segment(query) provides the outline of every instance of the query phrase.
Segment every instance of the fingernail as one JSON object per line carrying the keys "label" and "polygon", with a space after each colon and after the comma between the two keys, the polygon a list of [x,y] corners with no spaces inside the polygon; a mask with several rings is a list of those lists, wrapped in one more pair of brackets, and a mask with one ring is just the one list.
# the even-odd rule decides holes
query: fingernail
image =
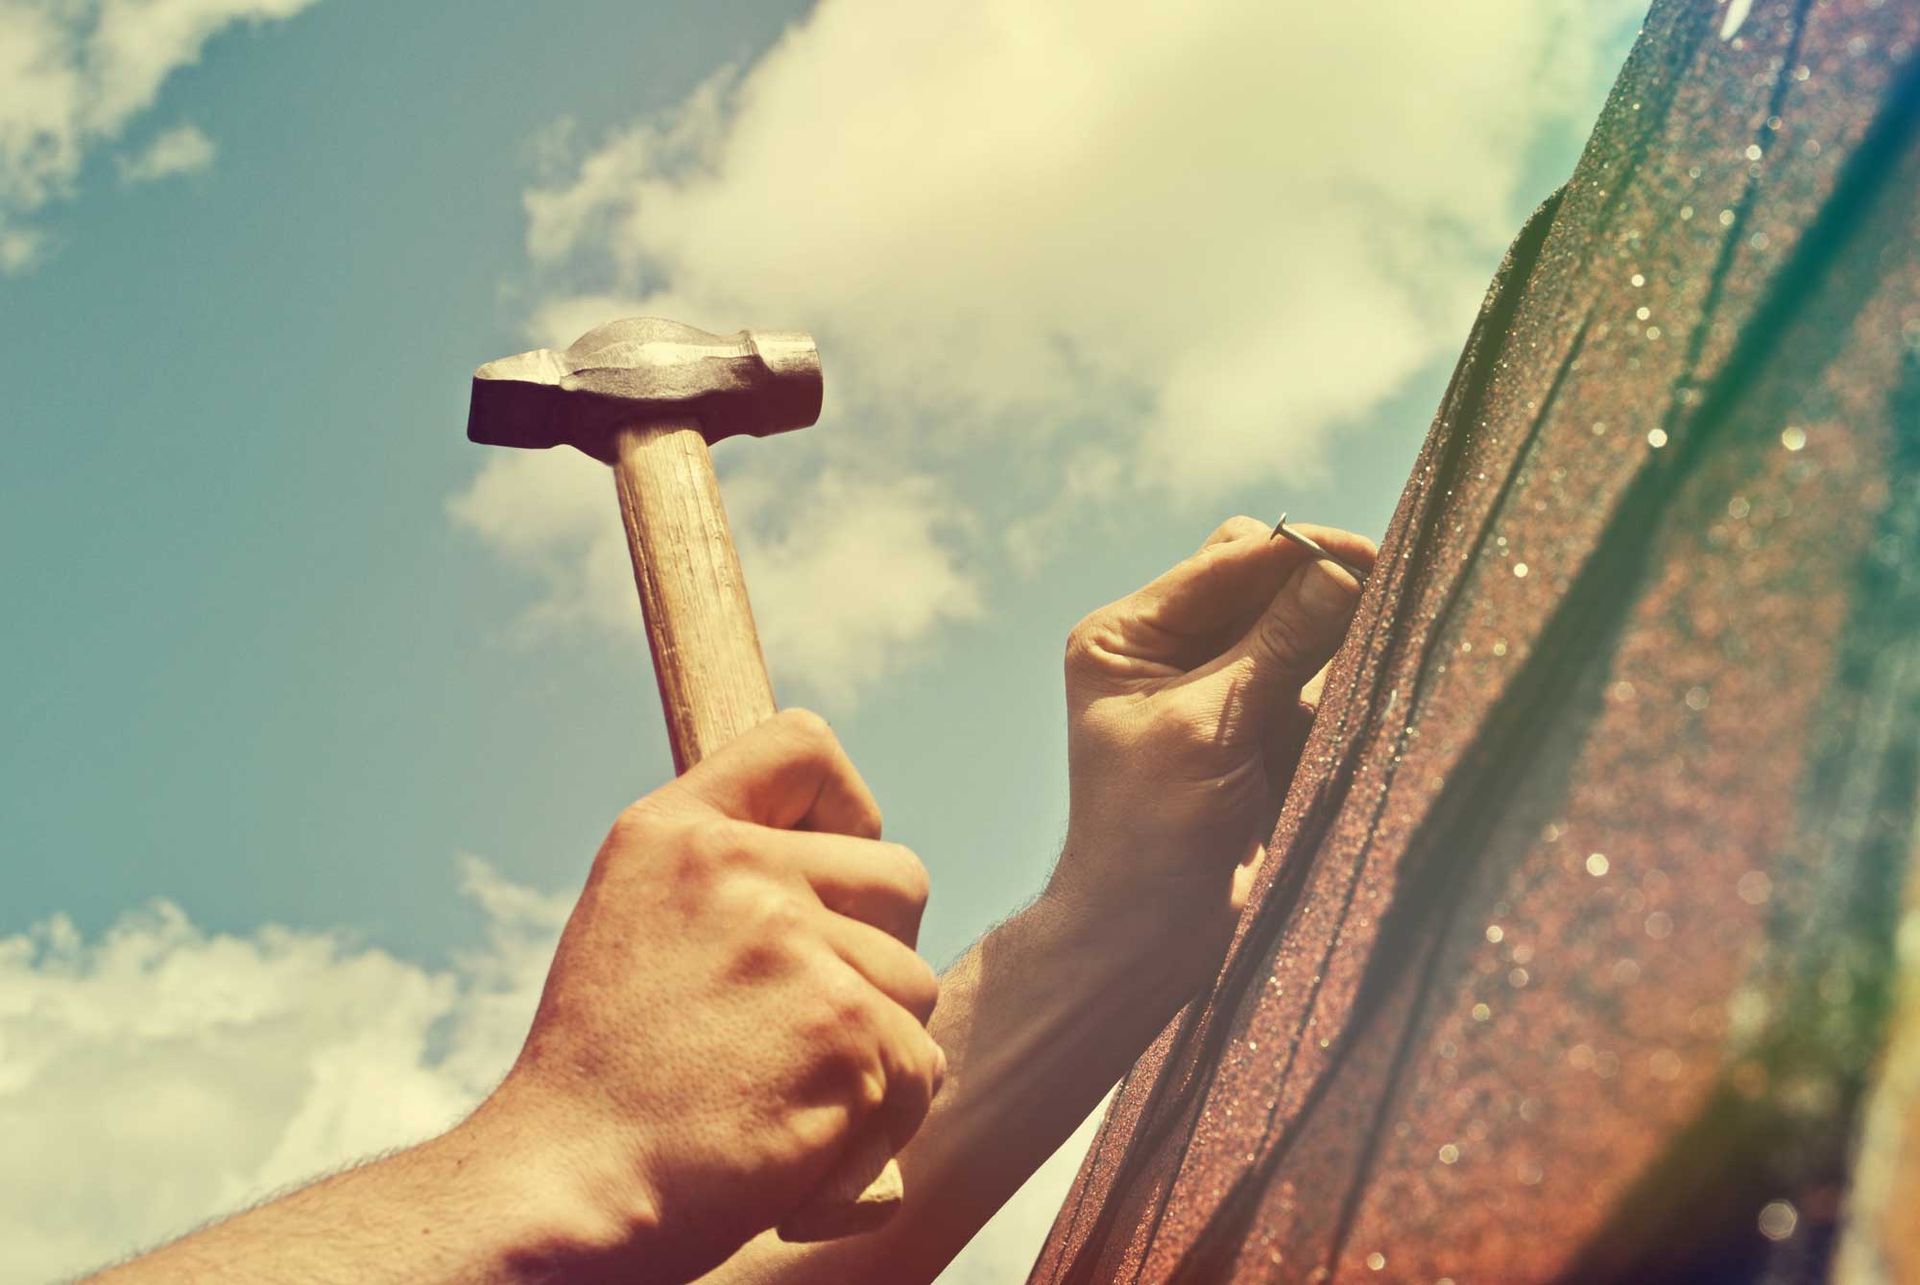
{"label": "fingernail", "polygon": [[1359,588],[1346,573],[1323,561],[1315,561],[1303,568],[1298,600],[1312,614],[1323,617],[1346,617],[1351,615],[1357,605]]}

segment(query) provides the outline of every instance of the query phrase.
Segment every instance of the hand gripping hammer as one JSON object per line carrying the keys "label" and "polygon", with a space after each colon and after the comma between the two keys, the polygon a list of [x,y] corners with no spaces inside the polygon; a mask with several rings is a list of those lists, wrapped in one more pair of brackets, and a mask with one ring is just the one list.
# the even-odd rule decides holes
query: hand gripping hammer
{"label": "hand gripping hammer", "polygon": [[[772,690],[709,453],[710,444],[732,435],[766,436],[812,425],[821,411],[823,384],[816,346],[806,333],[742,331],[725,337],[661,319],[628,319],[598,327],[563,351],[535,350],[484,364],[473,377],[468,435],[476,443],[521,447],[574,446],[613,469],[676,769],[680,773],[776,711]],[[814,1197],[779,1227],[783,1239],[822,1240],[875,1228],[890,1218],[902,1199],[902,1177],[884,1135],[860,1133]]]}

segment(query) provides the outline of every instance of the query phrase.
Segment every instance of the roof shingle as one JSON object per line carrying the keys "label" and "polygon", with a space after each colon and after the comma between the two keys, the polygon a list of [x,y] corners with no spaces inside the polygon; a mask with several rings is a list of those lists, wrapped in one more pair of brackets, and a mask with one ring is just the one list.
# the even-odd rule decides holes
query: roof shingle
{"label": "roof shingle", "polygon": [[1035,1282],[1360,1279],[1456,1280],[1824,1278],[1846,1186],[1847,1142],[1888,1024],[1895,917],[1912,852],[1920,753],[1920,24],[1920,5],[1884,0],[1763,1],[1724,39],[1725,8],[1695,0],[1657,3],[1574,176],[1527,224],[1495,280],[1392,523],[1348,646],[1337,661],[1259,888],[1214,992],[1182,1015],[1127,1079],[1034,1272]]}

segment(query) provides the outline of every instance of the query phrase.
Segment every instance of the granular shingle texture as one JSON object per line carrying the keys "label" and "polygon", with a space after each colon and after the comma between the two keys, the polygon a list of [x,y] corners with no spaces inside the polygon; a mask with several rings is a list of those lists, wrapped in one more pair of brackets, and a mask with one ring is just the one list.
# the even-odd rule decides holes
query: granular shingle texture
{"label": "granular shingle texture", "polygon": [[[1854,1280],[1920,1261],[1920,1221],[1884,1204],[1919,1184],[1911,1113],[1863,1104],[1920,1100],[1919,1014],[1893,1019],[1895,927],[1914,852],[1920,693],[1920,10],[1916,0],[1657,3],[1573,178],[1523,229],[1493,285],[1384,543],[1239,936],[1212,993],[1182,1014],[1126,1080],[1034,1271],[1035,1282],[1825,1280],[1836,1256]],[[1860,1136],[1888,1160],[1849,1222],[1849,1170]]]}

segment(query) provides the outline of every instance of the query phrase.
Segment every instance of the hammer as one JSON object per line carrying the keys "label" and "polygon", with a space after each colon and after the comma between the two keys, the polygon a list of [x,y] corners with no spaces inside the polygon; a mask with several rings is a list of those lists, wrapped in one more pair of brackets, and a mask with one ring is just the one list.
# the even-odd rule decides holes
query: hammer
{"label": "hammer", "polygon": [[[676,771],[684,771],[777,710],[709,452],[710,444],[733,435],[765,436],[812,425],[821,411],[823,388],[817,348],[807,333],[743,331],[724,337],[664,319],[614,321],[589,332],[564,351],[534,350],[481,365],[473,377],[468,434],[475,443],[534,448],[570,444],[613,469]],[[787,1241],[825,1240],[875,1228],[887,1222],[903,1200],[902,1178],[884,1135],[858,1134],[822,1187],[778,1228]]]}

